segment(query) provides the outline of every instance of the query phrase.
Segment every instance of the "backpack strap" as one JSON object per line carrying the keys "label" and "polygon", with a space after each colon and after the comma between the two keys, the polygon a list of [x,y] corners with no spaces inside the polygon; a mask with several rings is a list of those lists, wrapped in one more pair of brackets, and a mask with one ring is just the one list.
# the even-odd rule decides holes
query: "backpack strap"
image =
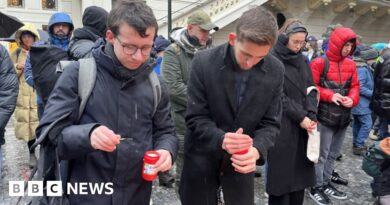
{"label": "backpack strap", "polygon": [[149,75],[149,77],[148,75],[149,81],[152,87],[154,100],[153,115],[154,117],[154,115],[157,110],[158,104],[160,103],[161,97],[161,87],[160,82],[157,75],[153,70]]}
{"label": "backpack strap", "polygon": [[324,68],[322,75],[324,75],[325,79],[329,70],[329,60],[325,54],[322,58],[324,59],[324,65],[325,63]]}
{"label": "backpack strap", "polygon": [[320,83],[323,84],[327,79],[327,74],[329,70],[329,60],[326,56],[326,55],[320,57],[324,60],[324,67],[323,71],[320,75]]}
{"label": "backpack strap", "polygon": [[22,50],[19,46],[16,50],[16,62],[18,62],[19,57]]}
{"label": "backpack strap", "polygon": [[80,66],[79,66],[78,87],[78,93],[81,100],[79,110],[78,120],[80,120],[81,116],[82,115],[89,97],[94,87],[96,80],[97,66],[94,58],[87,58],[83,59],[78,59]]}

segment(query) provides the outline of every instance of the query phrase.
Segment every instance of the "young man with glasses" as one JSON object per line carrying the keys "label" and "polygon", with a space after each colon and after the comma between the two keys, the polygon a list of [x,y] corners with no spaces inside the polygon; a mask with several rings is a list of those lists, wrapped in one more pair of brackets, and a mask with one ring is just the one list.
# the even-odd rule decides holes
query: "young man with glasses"
{"label": "young man with glasses", "polygon": [[154,62],[150,55],[158,25],[151,9],[143,1],[121,1],[109,12],[108,21],[107,42],[92,51],[92,55],[96,62],[97,70],[96,82],[80,120],[77,120],[79,107],[78,88],[78,73],[79,65],[76,61],[66,69],[59,79],[45,110],[38,132],[45,130],[49,124],[65,113],[71,112],[71,116],[66,120],[64,128],[58,136],[57,143],[59,158],[69,160],[69,182],[113,183],[113,193],[109,195],[69,195],[68,197],[71,205],[96,204],[100,205],[115,204],[127,204],[148,205],[150,200],[152,186],[152,182],[142,180],[142,165],[145,152],[149,150],[155,150],[159,153],[160,157],[155,166],[157,171],[166,171],[170,169],[176,154],[177,144],[174,127],[170,114],[169,97],[166,89],[162,86],[161,98],[154,114],[154,96],[152,87],[148,79],[149,73],[153,71]]}

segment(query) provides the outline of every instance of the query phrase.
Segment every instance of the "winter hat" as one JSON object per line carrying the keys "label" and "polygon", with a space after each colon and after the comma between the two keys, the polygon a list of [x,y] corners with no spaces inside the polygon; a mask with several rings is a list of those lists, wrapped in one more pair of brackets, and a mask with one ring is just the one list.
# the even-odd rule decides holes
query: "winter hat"
{"label": "winter hat", "polygon": [[369,60],[376,59],[379,55],[378,51],[376,49],[369,46],[363,46],[359,47],[358,57],[359,57],[364,60],[366,61]]}
{"label": "winter hat", "polygon": [[102,37],[104,37],[106,32],[106,27],[108,15],[108,12],[104,9],[100,7],[94,6],[90,6],[85,9],[82,19],[83,26],[86,27],[90,28],[92,30],[97,34]]}
{"label": "winter hat", "polygon": [[308,35],[307,41],[317,41],[317,38],[315,36],[311,35],[309,37]]}
{"label": "winter hat", "polygon": [[156,52],[157,53],[158,53],[165,50],[170,44],[171,42],[164,38],[163,36],[159,35],[155,40],[154,44],[154,48]]}

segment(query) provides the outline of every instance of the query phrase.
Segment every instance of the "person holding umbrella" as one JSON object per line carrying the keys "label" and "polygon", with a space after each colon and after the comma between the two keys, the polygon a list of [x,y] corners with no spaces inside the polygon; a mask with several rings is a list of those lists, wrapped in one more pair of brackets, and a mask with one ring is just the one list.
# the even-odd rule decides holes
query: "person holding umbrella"
{"label": "person holding umbrella", "polygon": [[[24,70],[26,58],[29,51],[33,43],[39,40],[39,35],[37,30],[34,24],[27,23],[15,33],[15,41],[19,47],[11,54],[11,58],[15,67],[18,78],[19,86],[19,93],[16,106],[15,113],[15,134],[16,138],[21,139],[27,141],[29,149],[35,141],[35,130],[38,124],[36,96],[34,89],[27,84],[24,78]],[[30,150],[30,156],[29,165],[31,168],[35,166],[37,160],[34,151]]]}

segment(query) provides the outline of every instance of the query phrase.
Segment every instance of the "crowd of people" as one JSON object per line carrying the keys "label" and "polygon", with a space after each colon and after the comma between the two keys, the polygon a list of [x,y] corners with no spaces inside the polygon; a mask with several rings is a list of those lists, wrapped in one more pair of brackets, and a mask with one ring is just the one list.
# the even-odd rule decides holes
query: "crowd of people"
{"label": "crowd of people", "polygon": [[[270,205],[303,205],[305,190],[317,205],[329,205],[334,200],[346,200],[347,194],[339,190],[335,184],[349,184],[334,169],[335,160],[339,158],[348,126],[352,125],[353,135],[350,152],[361,157],[367,150],[366,139],[382,140],[383,150],[388,136],[390,116],[390,48],[378,49],[362,43],[352,29],[338,25],[329,27],[322,41],[313,35],[299,19],[291,19],[278,23],[273,14],[260,6],[249,9],[238,18],[235,29],[228,36],[227,43],[213,47],[210,32],[219,28],[204,11],[200,10],[189,15],[186,27],[172,29],[168,40],[157,33],[158,25],[152,10],[143,1],[125,0],[119,2],[109,13],[102,8],[94,6],[86,8],[82,18],[83,28],[75,28],[69,15],[62,12],[53,14],[48,23],[49,41],[41,41],[35,25],[27,23],[15,33],[15,40],[19,48],[9,55],[5,47],[0,46],[0,160],[6,124],[14,111],[15,137],[26,141],[30,153],[29,167],[37,169],[44,181],[51,179],[46,163],[55,163],[67,168],[59,170],[67,182],[113,182],[114,193],[110,195],[65,195],[68,204],[149,204],[153,183],[142,178],[144,153],[154,149],[160,156],[153,168],[158,172],[160,185],[176,189],[182,205],[219,204],[247,205],[254,204],[254,173],[257,167],[263,165],[266,191]],[[373,179],[372,189],[380,204],[390,204],[390,159],[386,159],[381,170],[384,174]],[[97,70],[93,77],[93,88],[84,102],[80,74],[84,68],[81,59],[93,59],[89,65]],[[319,130],[318,161],[312,161],[307,156],[308,138]],[[153,72],[157,73],[160,82],[155,86],[150,79]],[[42,147],[39,159],[34,153],[37,143]],[[45,160],[44,166],[37,166],[39,160]],[[171,168],[175,164],[175,173]]]}

